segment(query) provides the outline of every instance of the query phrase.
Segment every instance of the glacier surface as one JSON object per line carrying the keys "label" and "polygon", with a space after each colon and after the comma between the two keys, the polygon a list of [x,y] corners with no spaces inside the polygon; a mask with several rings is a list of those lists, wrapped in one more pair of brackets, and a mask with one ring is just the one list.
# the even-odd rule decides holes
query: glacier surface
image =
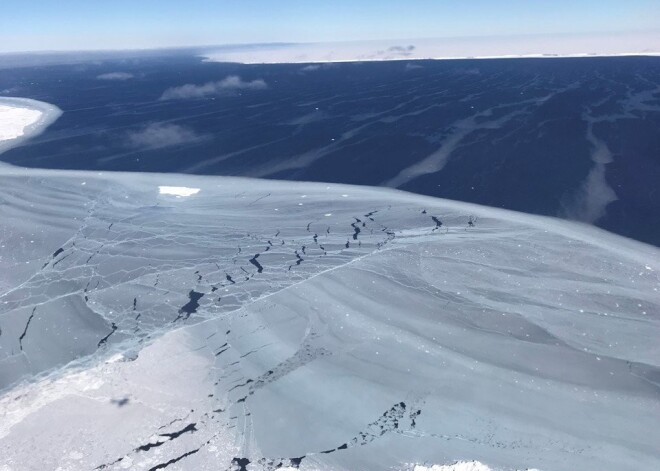
{"label": "glacier surface", "polygon": [[390,189],[221,177],[38,170],[2,166],[0,176],[0,470],[30,469],[361,470],[461,469],[469,464],[477,469],[608,470],[660,468],[656,429],[660,415],[660,302],[660,249],[577,223],[415,195]]}

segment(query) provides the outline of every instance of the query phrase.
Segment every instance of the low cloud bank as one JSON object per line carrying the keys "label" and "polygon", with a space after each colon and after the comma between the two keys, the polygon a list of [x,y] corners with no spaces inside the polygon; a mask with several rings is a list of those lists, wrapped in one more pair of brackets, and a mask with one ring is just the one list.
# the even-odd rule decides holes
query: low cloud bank
{"label": "low cloud bank", "polygon": [[219,81],[206,83],[202,85],[186,84],[182,86],[169,88],[162,95],[160,100],[170,100],[196,98],[218,95],[232,91],[239,90],[262,90],[268,88],[266,83],[263,79],[258,79],[251,81],[244,81],[238,76],[229,76],[224,79]]}
{"label": "low cloud bank", "polygon": [[424,67],[420,65],[411,63],[407,63],[405,67],[406,72],[407,71],[423,69]]}
{"label": "low cloud bank", "polygon": [[325,70],[330,69],[336,67],[336,63],[328,62],[326,63],[314,64],[310,64],[301,68],[300,71],[304,73],[309,72],[314,72],[320,70]]}
{"label": "low cloud bank", "polygon": [[190,128],[174,124],[156,122],[148,125],[137,131],[130,132],[128,135],[128,143],[130,147],[139,148],[162,148],[182,144],[198,142],[205,139]]}
{"label": "low cloud bank", "polygon": [[110,72],[112,73],[107,73],[99,75],[96,78],[100,80],[117,81],[123,81],[128,80],[134,78],[134,74],[123,72]]}

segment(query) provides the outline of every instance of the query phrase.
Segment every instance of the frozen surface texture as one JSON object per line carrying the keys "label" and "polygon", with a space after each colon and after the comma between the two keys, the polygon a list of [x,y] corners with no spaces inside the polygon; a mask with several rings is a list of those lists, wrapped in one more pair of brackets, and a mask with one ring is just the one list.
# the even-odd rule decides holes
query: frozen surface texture
{"label": "frozen surface texture", "polygon": [[658,446],[660,355],[659,250],[585,225],[381,189],[216,177],[44,171],[0,168],[0,389],[0,469],[273,470],[493,469],[590,470],[660,469]]}

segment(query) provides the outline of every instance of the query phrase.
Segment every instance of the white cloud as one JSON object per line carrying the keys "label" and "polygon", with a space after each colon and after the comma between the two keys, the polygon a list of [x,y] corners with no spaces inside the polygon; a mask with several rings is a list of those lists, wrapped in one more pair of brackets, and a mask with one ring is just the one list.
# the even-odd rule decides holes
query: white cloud
{"label": "white cloud", "polygon": [[405,67],[405,70],[408,71],[414,70],[423,69],[424,67],[420,65],[412,63],[407,63]]}
{"label": "white cloud", "polygon": [[150,123],[138,131],[133,131],[128,134],[128,142],[131,147],[142,148],[161,148],[188,143],[199,142],[206,137],[198,135],[193,129],[175,124],[163,123]]}
{"label": "white cloud", "polygon": [[263,79],[258,79],[251,81],[244,81],[238,76],[229,76],[224,79],[219,81],[206,83],[202,85],[187,84],[182,86],[169,88],[161,96],[160,100],[184,99],[191,98],[199,98],[207,96],[219,95],[234,90],[260,90],[268,88],[266,83]]}
{"label": "white cloud", "polygon": [[330,62],[326,62],[324,63],[318,63],[310,64],[305,66],[300,69],[300,72],[305,73],[309,72],[313,72],[321,70],[325,70],[333,68],[337,66],[337,64]]}
{"label": "white cloud", "polygon": [[100,80],[123,81],[128,80],[134,78],[134,74],[123,72],[110,72],[112,73],[107,73],[99,75],[96,78]]}

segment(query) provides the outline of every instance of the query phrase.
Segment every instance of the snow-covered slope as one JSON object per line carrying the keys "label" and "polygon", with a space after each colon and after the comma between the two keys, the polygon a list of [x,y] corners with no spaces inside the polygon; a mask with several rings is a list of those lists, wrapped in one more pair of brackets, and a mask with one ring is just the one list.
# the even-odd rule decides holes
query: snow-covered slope
{"label": "snow-covered slope", "polygon": [[580,224],[419,196],[386,189],[213,177],[42,171],[3,167],[0,171],[0,384],[0,469],[246,469],[360,470],[405,469],[477,460],[493,469],[591,470],[659,468],[660,460],[655,433],[659,417],[660,250]]}

